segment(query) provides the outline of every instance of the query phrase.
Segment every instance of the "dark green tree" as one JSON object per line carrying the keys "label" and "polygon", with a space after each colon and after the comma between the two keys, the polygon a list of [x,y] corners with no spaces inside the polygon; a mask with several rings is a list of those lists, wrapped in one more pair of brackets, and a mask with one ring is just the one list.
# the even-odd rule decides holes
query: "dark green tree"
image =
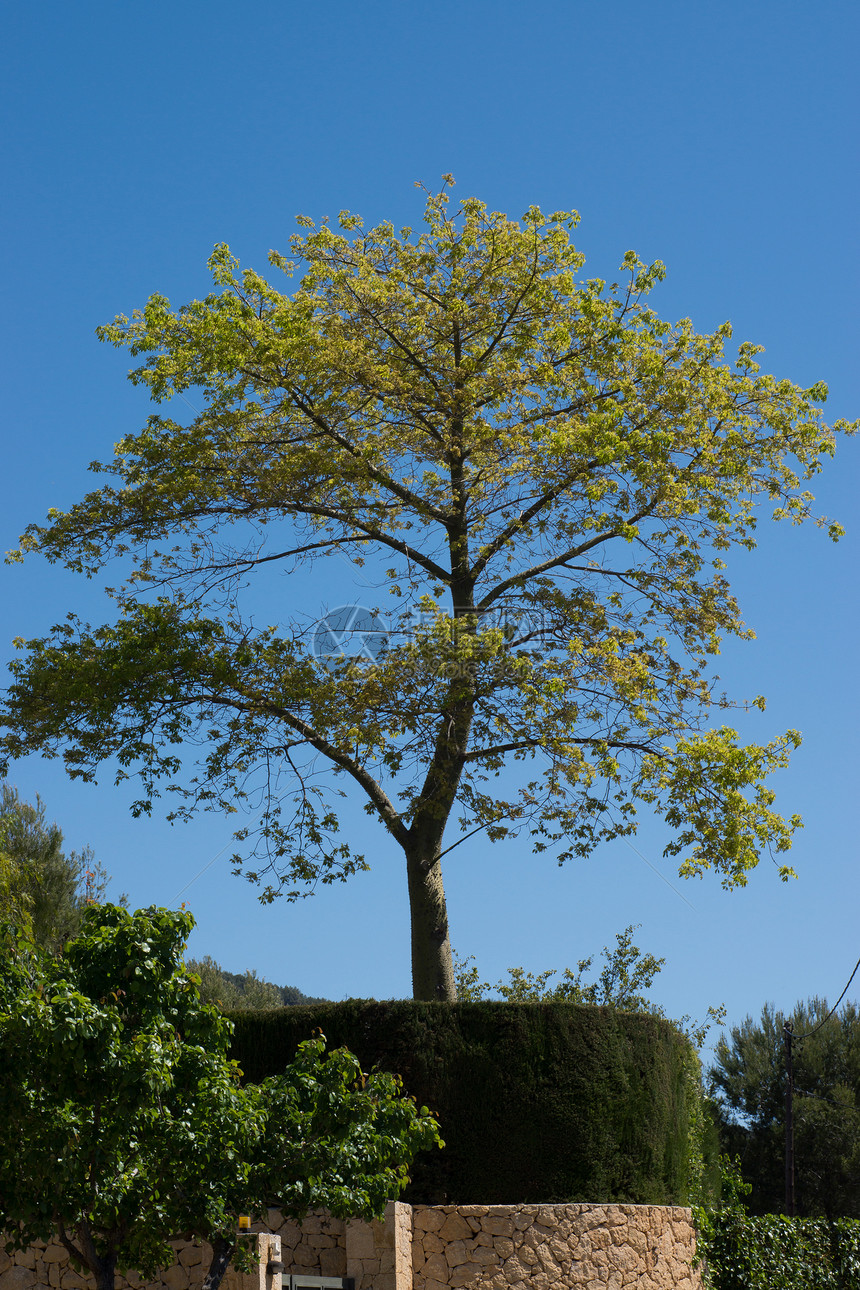
{"label": "dark green tree", "polygon": [[99,1290],[113,1290],[116,1270],[132,1269],[149,1278],[173,1259],[168,1241],[189,1232],[211,1243],[214,1252],[205,1290],[215,1290],[235,1250],[237,1213],[263,1214],[270,1203],[298,1216],[320,1203],[338,1213],[375,1217],[404,1184],[413,1153],[439,1141],[436,1122],[403,1094],[396,1077],[379,1072],[365,1079],[354,1057],[342,1050],[325,1057],[323,1039],[308,1041],[280,1077],[242,1087],[236,1065],[226,1057],[232,1027],[219,1010],[203,1003],[182,962],[184,942],[194,923],[190,914],[152,908],[132,914],[119,906],[88,906],[79,933],[58,957],[41,952],[21,929],[6,925],[0,950],[0,1227],[12,1249],[54,1237],[94,1278]]}
{"label": "dark green tree", "polygon": [[847,1003],[829,1019],[827,1001],[817,997],[797,1005],[788,1017],[768,1003],[757,1022],[750,1016],[719,1039],[710,1079],[719,1110],[723,1150],[740,1157],[744,1176],[752,1187],[749,1204],[753,1213],[784,1212],[785,1072],[783,1024],[789,1019],[797,1039],[793,1044],[796,1201],[799,1215],[860,1218],[860,1014],[854,1003]]}

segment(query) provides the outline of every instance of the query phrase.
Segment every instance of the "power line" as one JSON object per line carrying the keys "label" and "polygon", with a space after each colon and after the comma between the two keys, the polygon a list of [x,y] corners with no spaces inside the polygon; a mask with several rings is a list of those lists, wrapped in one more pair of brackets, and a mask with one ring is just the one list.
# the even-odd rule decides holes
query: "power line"
{"label": "power line", "polygon": [[836,1003],[822,1020],[811,1030],[802,1034],[796,1035],[792,1035],[794,1039],[799,1041],[809,1038],[822,1028],[834,1013],[845,996],[860,966],[860,959],[858,959],[846,985]]}
{"label": "power line", "polygon": [[654,864],[637,848],[632,844],[626,836],[622,836],[622,839],[627,845],[671,890],[696,913],[696,908],[681,891],[676,888]]}
{"label": "power line", "polygon": [[223,853],[231,843],[232,838],[220,850],[174,897],[174,904],[178,901],[181,896],[208,870]]}
{"label": "power line", "polygon": [[800,1097],[814,1100],[825,1103],[839,1110],[856,1114],[860,1114],[860,1107],[838,1102],[832,1099],[819,1094],[813,1093],[800,1089],[795,1089],[795,1094]]}

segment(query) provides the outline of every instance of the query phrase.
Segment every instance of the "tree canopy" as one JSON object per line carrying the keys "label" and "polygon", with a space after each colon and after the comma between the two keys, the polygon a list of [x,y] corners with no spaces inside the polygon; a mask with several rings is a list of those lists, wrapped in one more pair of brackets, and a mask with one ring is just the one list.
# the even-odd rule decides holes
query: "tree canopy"
{"label": "tree canopy", "polygon": [[[760,347],[745,341],[727,362],[728,323],[710,335],[661,320],[647,300],[665,270],[625,254],[618,284],[583,276],[584,257],[571,241],[578,215],[530,208],[518,222],[470,198],[450,209],[450,183],[426,199],[423,229],[364,228],[358,216],[342,211],[337,228],[302,217],[288,257],[271,252],[271,269],[301,278],[288,295],[218,245],[210,259],[215,291],[175,310],[161,294],[98,333],[142,362],[130,375],[159,405],[187,392],[201,409],[187,424],[157,412],[94,470],[114,479],[23,535],[21,548],[92,576],[113,558],[132,573],[114,593],[120,616],[94,627],[71,615],[43,638],[23,643],[2,713],[4,756],[62,753],[70,775],[93,779],[103,762],[142,785],[134,810],[147,812],[165,785],[176,797],[172,817],[249,806],[235,860],[270,899],[346,878],[367,864],[339,831],[338,793],[351,793],[403,852],[410,896],[415,997],[455,997],[441,858],[479,831],[494,842],[519,834],[562,861],[635,829],[638,802],[660,813],[673,832],[666,851],[686,877],[713,868],[727,887],[742,885],[764,851],[787,852],[799,820],[778,815],[767,779],[800,740],[795,731],[746,747],[721,715],[734,706],[711,669],[724,635],[751,636],[729,587],[722,558],[732,546],[753,547],[762,502],[776,519],[800,523],[814,515],[807,483],[833,451],[835,432],[822,421],[823,382],[806,389],[759,372]],[[345,558],[377,580],[379,600],[314,629],[321,607],[293,603],[288,582],[263,621],[247,595],[274,566],[287,573],[325,558]],[[360,626],[354,650],[338,646]]]}
{"label": "tree canopy", "polygon": [[252,968],[243,974],[231,973],[222,968],[212,957],[207,955],[201,960],[187,960],[186,968],[198,978],[198,989],[204,1002],[216,1003],[225,1011],[248,1009],[267,1009],[293,1005],[326,1002],[322,998],[307,996],[294,986],[279,986],[260,978]]}
{"label": "tree canopy", "polygon": [[739,1155],[744,1177],[751,1184],[750,1207],[754,1213],[784,1211],[785,1092],[784,1023],[789,1022],[796,1037],[793,1043],[795,1170],[797,1208],[799,1215],[860,1218],[860,1012],[852,1002],[830,1017],[826,1000],[818,997],[797,1004],[788,1016],[767,1003],[758,1020],[748,1017],[719,1040],[710,1074],[720,1110],[724,1148],[732,1155]]}
{"label": "tree canopy", "polygon": [[117,906],[88,906],[79,935],[68,943],[62,956],[46,956],[20,931],[7,926],[0,942],[0,1227],[12,1249],[54,1237],[93,1275],[100,1290],[112,1290],[116,1269],[132,1269],[149,1278],[173,1260],[168,1241],[190,1232],[214,1247],[205,1290],[216,1288],[235,1250],[237,1214],[263,1215],[270,1204],[300,1218],[311,1206],[324,1205],[340,1216],[377,1217],[404,1185],[414,1152],[438,1143],[437,1123],[403,1094],[397,1077],[379,1071],[365,1078],[355,1057],[341,1049],[326,1056],[324,1038],[307,1041],[280,1076],[245,1086],[227,1052],[232,1027],[219,1010],[203,1003],[181,960],[185,939],[194,923],[190,914],[151,908],[132,914]]}

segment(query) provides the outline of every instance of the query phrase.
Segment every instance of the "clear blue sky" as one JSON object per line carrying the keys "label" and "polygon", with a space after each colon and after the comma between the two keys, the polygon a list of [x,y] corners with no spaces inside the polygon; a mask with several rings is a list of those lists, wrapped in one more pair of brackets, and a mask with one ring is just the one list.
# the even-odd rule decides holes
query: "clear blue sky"
{"label": "clear blue sky", "polygon": [[[12,547],[26,523],[76,500],[88,485],[86,466],[147,416],[143,395],[124,382],[128,358],[97,343],[93,328],[161,291],[178,304],[208,290],[205,261],[215,241],[227,241],[245,263],[262,267],[269,247],[285,248],[298,211],[318,216],[350,207],[371,220],[417,223],[421,201],[412,184],[455,172],[458,188],[516,216],[530,204],[581,211],[578,241],[593,275],[611,276],[628,247],[669,267],[655,307],[704,331],[731,318],[736,336],[766,345],[765,368],[803,384],[829,382],[828,418],[858,416],[858,8],[856,3],[723,3],[467,0],[231,4],[214,0],[132,6],[93,0],[74,5],[46,0],[3,11],[4,227],[2,546]],[[446,873],[453,941],[492,981],[510,965],[561,968],[598,949],[629,922],[642,922],[638,943],[668,960],[655,995],[676,1016],[724,1001],[732,1020],[818,992],[836,998],[860,952],[857,825],[858,709],[857,657],[860,443],[847,441],[816,489],[821,508],[849,529],[837,548],[820,531],[765,527],[758,553],[734,557],[729,569],[757,642],[728,649],[719,662],[726,687],[740,698],[766,693],[770,707],[746,732],[761,741],[795,725],[805,736],[791,768],[776,780],[781,808],[806,820],[792,857],[801,879],[784,887],[766,859],[743,892],[724,893],[714,879],[682,884],[661,855],[667,834],[647,820],[635,845],[650,865],[621,841],[562,869],[518,843],[495,849],[479,841],[452,854]],[[191,951],[328,997],[409,995],[405,878],[393,848],[358,815],[374,871],[299,904],[262,907],[221,857],[195,882],[193,877],[229,843],[231,824],[214,816],[181,828],[129,818],[126,793],[66,782],[59,764],[30,759],[12,772],[25,797],[40,793],[74,848],[89,843],[134,905],[187,900],[198,920]],[[36,560],[1,571],[3,657],[15,636],[33,637],[72,608],[94,619],[107,613],[92,586]]]}

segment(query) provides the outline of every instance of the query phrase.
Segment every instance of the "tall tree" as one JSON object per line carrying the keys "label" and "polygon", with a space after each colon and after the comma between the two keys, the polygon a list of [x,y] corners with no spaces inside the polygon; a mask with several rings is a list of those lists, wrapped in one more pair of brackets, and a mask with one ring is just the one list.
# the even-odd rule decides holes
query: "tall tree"
{"label": "tall tree", "polygon": [[4,855],[6,900],[0,888],[0,916],[14,922],[27,921],[37,942],[55,954],[78,929],[82,912],[88,898],[101,899],[107,887],[108,877],[102,866],[96,862],[91,848],[87,847],[82,852],[66,851],[63,846],[63,833],[55,822],[49,822],[44,804],[38,796],[34,804],[23,801],[15,787],[4,781],[0,787],[0,848]]}
{"label": "tall tree", "polygon": [[[812,515],[806,482],[833,451],[834,433],[822,422],[823,383],[804,389],[760,373],[753,343],[725,362],[728,323],[709,336],[660,320],[646,301],[664,268],[625,254],[620,285],[582,277],[584,258],[570,240],[577,214],[529,209],[518,223],[470,198],[452,213],[448,185],[427,200],[420,234],[341,213],[338,230],[301,216],[290,259],[272,252],[272,268],[304,276],[288,296],[218,246],[211,259],[216,291],[175,311],[161,294],[99,333],[144,361],[130,376],[159,404],[187,390],[203,409],[188,425],[158,414],[118,444],[107,485],[25,533],[21,547],[91,575],[113,557],[135,562],[114,623],[92,627],[72,616],[23,648],[3,710],[5,756],[63,752],[70,775],[91,779],[102,762],[116,757],[119,780],[136,773],[143,788],[134,811],[149,811],[162,781],[184,798],[171,814],[185,818],[201,806],[231,810],[262,780],[262,803],[240,833],[264,900],[346,878],[367,863],[339,836],[335,799],[345,783],[403,854],[410,897],[414,994],[419,998],[455,997],[441,859],[479,831],[493,841],[526,832],[535,852],[555,847],[560,861],[635,829],[637,801],[658,811],[675,832],[666,849],[686,877],[713,868],[727,887],[743,884],[764,850],[787,851],[798,819],[778,816],[766,778],[800,739],[795,731],[749,747],[713,719],[732,705],[707,670],[724,634],[749,637],[720,558],[732,546],[754,547],[759,499],[771,502],[774,518],[802,522]],[[298,605],[266,609],[268,626],[256,626],[243,593],[258,575],[337,555],[378,574],[391,622],[376,603],[335,616],[315,631]],[[202,744],[198,771],[181,776],[186,754]]]}
{"label": "tall tree", "polygon": [[238,1067],[226,1056],[232,1027],[217,1009],[203,1003],[182,962],[185,939],[194,923],[190,914],[157,909],[131,912],[106,904],[85,910],[80,935],[69,942],[61,956],[47,956],[21,933],[0,927],[0,1230],[15,1249],[41,1239],[57,1238],[103,1290],[113,1290],[117,1267],[150,1278],[174,1258],[168,1242],[190,1231],[214,1248],[204,1290],[215,1290],[235,1250],[237,1213],[261,1215],[274,1203],[296,1217],[319,1204],[342,1216],[380,1217],[387,1199],[400,1194],[414,1153],[439,1142],[437,1122],[404,1094],[396,1077],[380,1071],[364,1077],[356,1059],[343,1049],[326,1055],[322,1038],[306,1042],[282,1074],[257,1085],[240,1085]]}
{"label": "tall tree", "polygon": [[740,1154],[744,1178],[751,1184],[750,1206],[755,1213],[784,1211],[786,1074],[783,1026],[788,1020],[797,1039],[793,1044],[795,1169],[797,1207],[800,1214],[860,1218],[860,1012],[852,1002],[830,1017],[826,999],[815,998],[798,1004],[788,1016],[767,1003],[758,1021],[748,1017],[718,1041],[710,1075],[720,1111],[724,1149],[733,1156]]}

